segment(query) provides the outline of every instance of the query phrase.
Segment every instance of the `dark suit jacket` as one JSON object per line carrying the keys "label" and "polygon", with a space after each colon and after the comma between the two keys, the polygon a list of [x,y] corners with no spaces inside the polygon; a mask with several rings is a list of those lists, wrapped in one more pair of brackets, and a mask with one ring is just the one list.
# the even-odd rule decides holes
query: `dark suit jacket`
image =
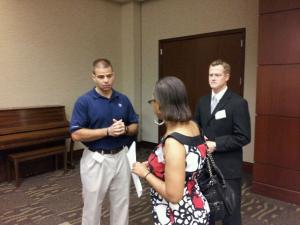
{"label": "dark suit jacket", "polygon": [[[250,119],[247,101],[235,93],[228,89],[225,93],[211,115],[210,110],[211,94],[208,95],[201,98],[196,106],[195,119],[205,136],[211,141],[216,141],[216,150],[213,154],[216,163],[223,173],[226,179],[240,178],[242,174],[242,157],[243,159],[242,147],[250,142],[251,138]],[[224,112],[221,111],[225,110],[226,116],[224,119]],[[217,114],[217,120],[216,117],[216,112]]]}

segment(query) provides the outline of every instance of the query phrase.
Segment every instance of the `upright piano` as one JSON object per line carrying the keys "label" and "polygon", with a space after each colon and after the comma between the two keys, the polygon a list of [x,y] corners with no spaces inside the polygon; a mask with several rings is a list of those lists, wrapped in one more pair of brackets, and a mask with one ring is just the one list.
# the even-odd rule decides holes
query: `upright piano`
{"label": "upright piano", "polygon": [[[68,130],[69,124],[66,118],[65,107],[60,105],[51,105],[49,106],[13,108],[4,108],[0,109],[0,181],[4,180],[6,176],[4,162],[8,154],[17,150],[20,151],[25,151],[28,149],[35,149],[35,146],[44,148],[48,146],[52,146],[56,143],[65,143],[65,140],[70,137],[69,131]],[[64,158],[65,164],[66,166],[67,154],[67,150],[66,148]]]}

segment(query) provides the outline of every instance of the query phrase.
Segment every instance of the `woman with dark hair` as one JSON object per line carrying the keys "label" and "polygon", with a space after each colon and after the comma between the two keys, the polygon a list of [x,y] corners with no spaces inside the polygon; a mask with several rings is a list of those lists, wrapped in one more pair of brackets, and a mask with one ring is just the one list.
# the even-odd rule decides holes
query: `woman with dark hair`
{"label": "woman with dark hair", "polygon": [[206,148],[198,127],[196,123],[192,121],[192,117],[188,102],[186,90],[182,81],[175,77],[165,77],[156,83],[153,94],[153,98],[149,102],[152,106],[154,112],[160,121],[163,121],[157,125],[165,124],[167,130],[160,143],[153,151],[150,155],[147,162],[142,163],[138,162],[133,165],[132,172],[145,179],[151,187],[151,199],[153,207],[153,219],[155,225],[177,225],[181,224],[196,225],[204,225],[208,224],[209,212],[209,206],[198,185],[197,179],[203,166],[206,155]]}

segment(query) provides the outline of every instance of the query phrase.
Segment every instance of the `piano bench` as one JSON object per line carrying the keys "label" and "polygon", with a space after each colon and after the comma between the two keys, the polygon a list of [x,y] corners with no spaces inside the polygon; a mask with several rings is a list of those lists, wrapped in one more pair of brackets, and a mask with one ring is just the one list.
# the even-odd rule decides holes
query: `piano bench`
{"label": "piano bench", "polygon": [[49,156],[55,156],[55,169],[59,168],[58,167],[58,155],[63,153],[64,157],[64,172],[66,172],[66,160],[67,160],[65,155],[66,151],[65,146],[56,146],[54,147],[44,148],[36,150],[23,152],[13,153],[8,155],[7,162],[7,170],[8,180],[10,183],[11,179],[11,171],[10,164],[12,163],[14,167],[15,178],[16,182],[16,187],[20,187],[19,174],[19,163],[32,160]]}

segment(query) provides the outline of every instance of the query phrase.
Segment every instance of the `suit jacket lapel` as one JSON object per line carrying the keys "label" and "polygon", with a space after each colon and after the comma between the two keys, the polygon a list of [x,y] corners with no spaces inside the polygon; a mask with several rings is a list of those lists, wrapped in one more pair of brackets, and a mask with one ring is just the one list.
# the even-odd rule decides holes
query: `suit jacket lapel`
{"label": "suit jacket lapel", "polygon": [[205,109],[205,117],[207,117],[203,120],[207,122],[206,125],[210,119],[211,115],[210,109],[211,99],[211,94],[207,95],[207,96],[204,103],[203,109]]}

